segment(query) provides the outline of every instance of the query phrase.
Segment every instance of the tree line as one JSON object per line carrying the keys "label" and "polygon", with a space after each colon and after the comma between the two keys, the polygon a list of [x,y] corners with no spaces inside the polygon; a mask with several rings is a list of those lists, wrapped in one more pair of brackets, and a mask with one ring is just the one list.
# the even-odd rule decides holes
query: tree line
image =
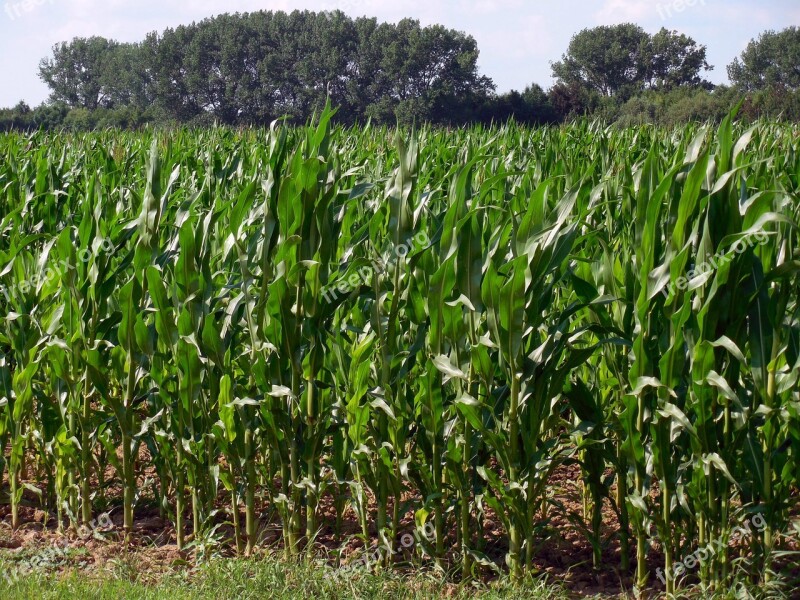
{"label": "tree line", "polygon": [[39,65],[39,75],[51,91],[48,102],[33,110],[23,102],[11,109],[0,110],[0,129],[68,126],[79,129],[108,126],[135,127],[146,123],[263,125],[280,118],[302,123],[329,100],[340,109],[336,118],[345,123],[405,124],[424,121],[446,125],[513,120],[531,124],[553,123],[581,115],[594,115],[612,121],[638,122],[714,118],[725,114],[743,93],[749,94],[744,112],[800,118],[797,90],[800,84],[796,58],[800,53],[800,30],[794,27],[778,32],[766,32],[727,68],[733,87],[714,86],[703,77],[710,70],[705,47],[686,35],[663,28],[653,35],[634,24],[596,27],[576,33],[561,59],[551,64],[556,83],[547,91],[535,83],[524,90],[497,94],[494,82],[478,70],[479,47],[473,36],[438,25],[424,27],[410,18],[391,25],[368,17],[351,18],[341,12],[262,12],[226,14],[151,34],[139,43],[123,43],[97,36],[59,43]]}

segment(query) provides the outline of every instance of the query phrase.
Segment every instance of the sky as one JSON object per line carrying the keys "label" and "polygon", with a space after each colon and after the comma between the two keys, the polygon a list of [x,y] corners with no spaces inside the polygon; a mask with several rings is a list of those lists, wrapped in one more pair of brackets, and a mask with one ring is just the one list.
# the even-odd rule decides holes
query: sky
{"label": "sky", "polygon": [[418,19],[424,25],[438,23],[474,36],[481,52],[480,71],[493,79],[499,92],[522,88],[534,82],[546,88],[552,84],[550,63],[561,58],[572,36],[583,28],[634,21],[652,34],[663,27],[686,34],[708,47],[708,62],[716,68],[705,76],[715,83],[727,83],[726,66],[744,49],[749,41],[764,31],[800,24],[800,2],[793,0],[561,0],[543,2],[531,0],[319,0],[294,2],[283,0],[0,0],[0,107],[11,106],[22,100],[33,106],[47,99],[48,91],[37,75],[39,60],[50,55],[53,44],[74,38],[98,35],[124,42],[141,41],[147,33],[185,24],[225,12],[249,12],[259,10],[340,10],[352,16],[373,16],[392,23],[406,17]]}

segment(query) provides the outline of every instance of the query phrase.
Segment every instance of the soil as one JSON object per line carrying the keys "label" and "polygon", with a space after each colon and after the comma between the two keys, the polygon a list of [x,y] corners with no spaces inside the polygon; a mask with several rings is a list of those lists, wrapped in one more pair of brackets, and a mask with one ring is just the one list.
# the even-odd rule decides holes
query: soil
{"label": "soil", "polygon": [[[193,569],[197,563],[197,549],[178,551],[174,527],[146,497],[145,479],[155,477],[155,473],[146,473],[139,480],[143,496],[135,513],[135,525],[132,537],[125,544],[122,533],[122,511],[118,505],[110,510],[111,527],[105,519],[92,531],[59,530],[55,515],[37,508],[38,496],[26,488],[20,512],[21,525],[16,532],[11,529],[11,512],[7,500],[8,482],[3,481],[0,505],[0,552],[24,555],[46,552],[48,547],[69,545],[69,558],[48,567],[57,571],[77,568],[92,573],[128,565],[136,574],[154,582],[166,572],[182,569]],[[539,514],[538,545],[533,563],[536,570],[549,581],[561,583],[575,597],[602,595],[615,596],[633,589],[635,539],[631,539],[630,572],[622,574],[617,515],[607,498],[602,506],[602,560],[599,570],[592,567],[592,546],[580,528],[584,513],[580,466],[574,464],[560,466],[549,481],[547,515]],[[315,553],[333,566],[348,566],[361,561],[365,542],[356,515],[350,505],[344,512],[339,535],[335,533],[336,509],[329,494],[320,501],[319,520],[323,530],[315,541]],[[482,567],[481,576],[487,583],[505,571],[506,546],[501,524],[491,510],[486,510],[483,521],[483,555],[494,567]],[[265,500],[260,512],[259,552],[275,553],[280,551],[281,526],[276,512]],[[217,543],[209,546],[217,555],[236,556],[229,511],[230,497],[221,493],[219,500]],[[421,541],[414,538],[413,512],[409,510],[402,517],[394,567],[401,571],[410,569],[414,546]],[[664,560],[656,546],[650,551],[649,560],[653,596],[659,596],[662,588],[654,575]],[[461,573],[455,548],[447,557],[445,566],[455,582]],[[121,489],[113,484],[105,490],[105,498],[121,498]],[[369,537],[372,552],[378,547],[376,531],[370,530]],[[403,499],[408,507],[416,497],[408,492]],[[105,480],[113,483],[114,471],[109,466]],[[456,547],[455,538],[446,540],[446,549]],[[191,529],[191,518],[187,518],[187,526]],[[187,540],[193,539],[189,530]]]}

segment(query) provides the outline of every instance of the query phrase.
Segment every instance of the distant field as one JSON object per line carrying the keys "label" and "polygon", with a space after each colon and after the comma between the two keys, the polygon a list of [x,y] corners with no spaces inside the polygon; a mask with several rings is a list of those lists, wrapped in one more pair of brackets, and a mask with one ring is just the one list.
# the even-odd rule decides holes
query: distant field
{"label": "distant field", "polygon": [[[718,127],[691,125],[679,130],[606,128],[586,122],[555,128],[386,129],[330,127],[328,111],[307,128],[259,130],[216,129],[129,133],[3,135],[0,139],[0,518],[0,563],[9,574],[54,540],[67,540],[106,581],[109,596],[226,597],[220,569],[233,569],[232,581],[278,589],[285,578],[307,573],[286,594],[371,598],[374,580],[419,596],[471,595],[474,581],[491,597],[558,594],[676,593],[693,585],[697,595],[755,585],[758,593],[789,596],[797,583],[800,530],[800,129],[765,121],[747,129],[727,119]],[[18,592],[39,585],[83,598],[81,575],[55,585],[45,574],[77,566],[61,555],[11,578]],[[124,543],[170,573],[147,584],[147,565],[121,551]],[[214,557],[261,554],[267,547],[286,556],[273,562],[221,561]]]}

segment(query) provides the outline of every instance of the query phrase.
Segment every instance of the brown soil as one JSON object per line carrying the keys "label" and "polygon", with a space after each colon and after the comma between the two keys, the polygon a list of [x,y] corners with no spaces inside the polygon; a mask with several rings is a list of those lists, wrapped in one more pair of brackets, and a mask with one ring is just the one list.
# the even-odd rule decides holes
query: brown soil
{"label": "brown soil", "polygon": [[[165,572],[178,569],[192,569],[197,560],[194,551],[178,551],[173,525],[160,516],[157,508],[148,508],[147,489],[143,489],[142,507],[136,510],[134,531],[128,544],[123,543],[121,507],[112,508],[110,513],[114,526],[81,536],[69,529],[59,531],[55,516],[37,508],[38,496],[27,490],[19,514],[23,525],[16,531],[11,531],[11,512],[6,499],[0,506],[0,552],[24,553],[33,552],[57,545],[70,547],[78,558],[66,562],[62,568],[78,568],[94,572],[127,564],[136,573],[154,581]],[[592,568],[592,546],[576,524],[583,520],[582,488],[579,465],[561,466],[553,475],[548,486],[549,507],[546,515],[539,514],[541,526],[534,562],[535,569],[550,581],[561,583],[576,597],[595,595],[617,595],[633,589],[632,571],[635,564],[635,541],[631,539],[631,572],[621,573],[617,515],[608,500],[603,503],[602,562],[599,571]],[[339,536],[335,534],[336,511],[331,496],[327,495],[321,500],[319,513],[322,530],[315,542],[315,551],[334,565],[348,565],[363,556],[364,541],[356,515],[349,504],[344,513]],[[505,570],[504,559],[507,549],[500,520],[488,509],[483,520],[483,554],[497,566],[496,570],[484,568],[481,576],[488,582]],[[275,552],[279,550],[281,528],[277,513],[264,500],[260,513],[260,545],[262,551]],[[233,529],[228,525],[230,497],[221,494],[219,499],[218,534],[224,541],[213,549],[222,556],[234,556]],[[395,565],[400,571],[410,568],[414,543],[405,548],[398,538]],[[653,596],[660,595],[660,582],[655,578],[656,568],[664,563],[656,546],[649,557]],[[454,548],[445,565],[456,580],[460,571],[454,534],[444,547]],[[402,535],[414,533],[413,510],[403,514],[399,535],[408,543],[411,539]],[[121,496],[119,486],[115,484],[106,489],[105,496],[113,499]],[[371,550],[377,548],[377,535],[372,521],[369,536]],[[407,507],[416,504],[414,495],[408,492],[403,499]],[[116,473],[109,467],[105,481],[112,482]],[[7,498],[8,483],[4,480],[0,496]],[[145,478],[154,478],[156,473],[145,473]],[[191,529],[191,518],[187,518],[187,527]]]}

